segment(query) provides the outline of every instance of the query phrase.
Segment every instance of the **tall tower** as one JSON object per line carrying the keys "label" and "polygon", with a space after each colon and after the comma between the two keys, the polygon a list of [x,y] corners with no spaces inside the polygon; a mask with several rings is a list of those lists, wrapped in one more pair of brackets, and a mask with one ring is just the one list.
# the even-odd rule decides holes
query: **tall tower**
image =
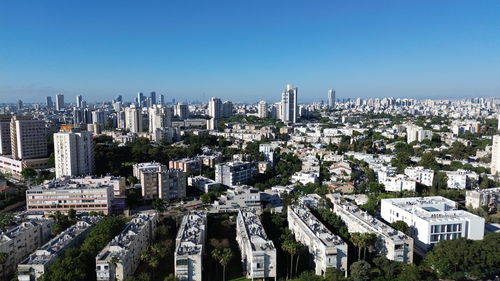
{"label": "tall tower", "polygon": [[267,103],[264,101],[260,101],[258,104],[258,117],[261,118],[267,118],[268,116]]}
{"label": "tall tower", "polygon": [[47,96],[46,98],[46,102],[47,108],[52,108],[53,106],[52,98],[51,96]]}
{"label": "tall tower", "polygon": [[156,92],[153,91],[151,92],[150,93],[151,104],[148,106],[151,106],[157,104],[157,101]]}
{"label": "tall tower", "polygon": [[62,111],[64,108],[64,95],[62,94],[57,94],[56,97],[56,110],[58,111]]}
{"label": "tall tower", "polygon": [[280,118],[283,122],[292,123],[296,123],[298,118],[298,105],[297,103],[298,89],[289,84],[288,83],[286,90],[282,94]]}
{"label": "tall tower", "polygon": [[62,126],[60,132],[54,134],[55,167],[56,177],[59,178],[65,176],[91,175],[94,171],[94,145],[91,132],[73,132],[71,127],[67,126]]}
{"label": "tall tower", "polygon": [[143,128],[143,121],[141,109],[136,107],[135,105],[131,105],[130,107],[125,108],[125,126],[130,132],[134,133],[138,133],[142,132]]}
{"label": "tall tower", "polygon": [[45,125],[45,121],[41,120],[34,120],[27,116],[13,116],[11,120],[10,127],[11,146],[12,158],[16,160],[32,159],[37,158],[43,158],[48,156],[47,143],[47,131]]}
{"label": "tall tower", "polygon": [[331,89],[328,92],[328,108],[330,109],[334,109],[335,107],[335,103],[336,95],[335,90]]}
{"label": "tall tower", "polygon": [[149,108],[149,132],[151,133],[155,133],[157,129],[162,129],[167,128],[172,126],[172,110],[170,107],[166,107],[161,105],[153,105],[153,106]]}
{"label": "tall tower", "polygon": [[140,107],[138,108],[143,107],[144,101],[144,96],[142,92],[139,92],[137,95],[137,100],[136,98],[137,106]]}
{"label": "tall tower", "polygon": [[77,95],[76,98],[76,106],[77,108],[81,108],[82,106],[82,102],[83,100],[82,95]]}
{"label": "tall tower", "polygon": [[209,121],[207,126],[209,130],[215,130],[217,127],[217,123],[220,119],[222,115],[222,103],[220,99],[218,98],[212,97],[208,104],[208,115],[211,117]]}

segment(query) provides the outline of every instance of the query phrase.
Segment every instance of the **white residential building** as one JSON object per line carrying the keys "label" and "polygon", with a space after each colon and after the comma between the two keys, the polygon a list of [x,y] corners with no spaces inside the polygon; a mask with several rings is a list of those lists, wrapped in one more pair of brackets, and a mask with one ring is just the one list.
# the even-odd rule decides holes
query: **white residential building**
{"label": "white residential building", "polygon": [[300,171],[302,172],[297,172],[292,175],[290,180],[291,180],[292,183],[296,183],[298,182],[304,185],[310,183],[314,183],[318,182],[319,178],[319,173],[315,172],[304,172]]}
{"label": "white residential building", "polygon": [[335,101],[336,97],[335,90],[331,89],[328,92],[328,97],[327,95],[328,101],[328,108],[330,109],[334,109],[335,107]]}
{"label": "white residential building", "polygon": [[162,130],[166,128],[172,127],[172,109],[169,107],[165,107],[164,105],[158,104],[154,104],[153,106],[148,109],[149,115],[149,132],[152,133],[156,133],[158,129],[159,130]]}
{"label": "white residential building", "polygon": [[22,222],[14,227],[3,232],[0,230],[0,253],[7,253],[7,259],[5,263],[3,263],[1,267],[3,272],[7,275],[14,272],[18,263],[19,263],[39,247],[45,243],[50,239],[52,226],[54,222],[52,219],[36,219]]}
{"label": "white residential building", "polygon": [[334,213],[341,217],[341,218],[346,224],[350,233],[356,232],[361,233],[373,233],[377,235],[377,241],[375,245],[375,249],[378,254],[382,255],[391,260],[409,263],[413,263],[413,245],[414,243],[412,238],[399,231],[394,229],[388,225],[377,219],[366,212],[361,210],[355,205],[346,201],[342,198],[337,198],[334,202]]}
{"label": "white residential building", "polygon": [[427,140],[431,140],[432,138],[432,131],[428,130],[425,130],[421,127],[414,125],[408,125],[406,129],[407,137],[407,143],[411,143],[415,141],[420,142],[427,139]]}
{"label": "white residential building", "polygon": [[140,107],[138,108],[133,104],[128,107],[124,109],[125,113],[125,128],[129,130],[130,132],[135,133],[139,133],[143,131],[143,117],[142,112]]}
{"label": "white residential building", "polygon": [[214,202],[214,206],[218,211],[223,212],[236,212],[242,208],[249,208],[259,210],[261,209],[261,201],[262,193],[257,189],[253,188],[249,186],[244,185],[242,186],[235,186],[227,190],[225,194],[221,195],[218,200]]}
{"label": "white residential building", "polygon": [[289,206],[288,208],[287,217],[289,228],[294,235],[296,240],[300,242],[306,246],[311,254],[312,254],[315,266],[315,273],[318,275],[323,275],[328,268],[335,268],[343,271],[347,271],[347,257],[348,253],[347,248],[347,244],[339,237],[335,235],[330,231],[311,213],[307,207],[303,206]]}
{"label": "white residential building", "polygon": [[101,219],[100,217],[91,217],[84,220],[77,221],[77,223],[71,226],[42,246],[30,255],[18,265],[18,281],[37,281],[55,261],[58,257],[62,256],[67,249],[80,244],[84,239],[91,227]]}
{"label": "white residential building", "polygon": [[237,161],[233,162],[220,163],[215,165],[215,181],[224,185],[230,186],[234,186],[246,183],[254,177],[257,172],[255,164],[250,162],[244,162]]}
{"label": "white residential building", "polygon": [[116,183],[110,181],[99,179],[94,180],[90,177],[78,179],[66,177],[53,180],[41,185],[30,188],[26,192],[26,208],[30,211],[36,211],[53,212],[57,211],[66,212],[73,209],[79,212],[101,212],[107,215],[111,213],[113,200],[116,187]]}
{"label": "white residential building", "polygon": [[187,183],[186,174],[180,170],[174,169],[167,169],[166,166],[156,162],[147,162],[145,163],[138,163],[133,165],[133,175],[138,179],[141,186],[142,194],[143,198],[148,199],[153,199],[158,198],[166,200],[178,198],[182,198],[186,196],[186,187]]}
{"label": "white residential building", "polygon": [[263,101],[260,101],[258,104],[257,108],[258,110],[258,117],[261,118],[267,118],[268,116],[267,102]]}
{"label": "white residential building", "polygon": [[181,281],[201,281],[203,273],[203,261],[205,254],[205,246],[207,226],[207,217],[205,213],[198,211],[191,211],[183,217],[176,239],[175,252],[175,276]]}
{"label": "white residential building", "polygon": [[481,240],[484,235],[484,218],[472,214],[457,208],[457,203],[453,201],[440,196],[434,196],[430,197],[419,197],[403,198],[381,199],[381,215],[383,219],[390,223],[401,220],[407,223],[410,228],[410,234],[414,240],[417,247],[423,250],[427,250],[437,243],[442,240],[449,240],[462,237],[475,240]]}
{"label": "white residential building", "polygon": [[495,187],[497,188],[483,189],[471,190],[466,192],[466,207],[471,207],[475,209],[480,208],[484,206],[488,208],[493,211],[498,211],[500,208],[500,187]]}
{"label": "white residential building", "polygon": [[418,166],[416,167],[409,167],[405,168],[404,173],[411,179],[421,184],[428,186],[432,186],[434,175],[434,171],[430,169],[425,169],[424,167]]}
{"label": "white residential building", "polygon": [[[493,137],[492,153],[491,164],[491,174],[494,175],[499,174],[500,176],[500,135],[496,135],[494,136]],[[499,127],[500,125],[500,119],[499,121]]]}
{"label": "white residential building", "polygon": [[59,132],[54,134],[55,166],[56,177],[59,178],[65,176],[72,176],[89,175],[94,172],[94,143],[91,132],[73,132],[71,128],[63,126]]}
{"label": "white residential building", "polygon": [[281,120],[286,123],[296,123],[299,117],[298,105],[297,101],[298,95],[298,89],[291,85],[287,85],[287,87],[282,94],[280,116]]}
{"label": "white residential building", "polygon": [[472,186],[472,183],[477,183],[479,179],[479,178],[478,174],[472,171],[460,169],[456,171],[445,171],[447,178],[447,184],[448,188],[457,189],[464,189],[468,188]]}
{"label": "white residential building", "polygon": [[217,129],[217,123],[221,118],[223,109],[221,100],[218,98],[212,97],[208,104],[208,114],[210,118],[211,119],[206,122],[208,122],[207,129],[209,130],[213,130]]}
{"label": "white residential building", "polygon": [[193,177],[188,177],[188,186],[191,186],[205,193],[207,193],[211,191],[220,186],[220,183],[218,183],[213,180],[212,179],[201,176],[195,176]]}
{"label": "white residential building", "polygon": [[140,254],[145,251],[155,238],[158,216],[156,213],[140,213],[127,224],[120,234],[116,236],[113,240],[106,245],[96,257],[96,273],[98,281],[124,281],[129,279],[134,273],[140,262]]}
{"label": "white residential building", "polygon": [[175,105],[174,114],[181,120],[183,120],[188,119],[189,115],[189,108],[188,104],[184,103],[177,103],[176,107]]}
{"label": "white residential building", "polygon": [[276,249],[272,241],[268,238],[260,220],[256,214],[252,211],[244,210],[239,210],[236,224],[237,232],[236,237],[242,257],[242,266],[246,274],[246,279],[276,278],[276,270],[277,264]]}
{"label": "white residential building", "polygon": [[22,160],[38,158],[43,158],[48,156],[47,143],[47,132],[44,120],[34,120],[27,116],[13,116],[10,125],[10,138],[12,159],[17,160]]}

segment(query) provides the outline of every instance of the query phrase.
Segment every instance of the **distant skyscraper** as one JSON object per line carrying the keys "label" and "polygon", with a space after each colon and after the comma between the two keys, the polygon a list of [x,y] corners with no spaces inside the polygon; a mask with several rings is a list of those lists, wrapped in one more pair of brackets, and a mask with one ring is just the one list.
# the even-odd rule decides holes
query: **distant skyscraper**
{"label": "distant skyscraper", "polygon": [[19,111],[23,108],[23,104],[22,100],[18,100],[17,105],[17,110]]}
{"label": "distant skyscraper", "polygon": [[286,89],[282,94],[281,107],[281,117],[280,119],[284,122],[293,123],[297,122],[298,116],[298,105],[297,103],[298,89],[289,84]]}
{"label": "distant skyscraper", "polygon": [[228,118],[232,116],[233,115],[233,111],[234,107],[232,102],[230,101],[224,101],[222,105],[222,117],[224,118]]}
{"label": "distant skyscraper", "polygon": [[125,108],[125,126],[130,132],[134,133],[138,133],[142,132],[143,128],[143,118],[142,114],[141,109],[136,107],[135,105],[131,105],[130,107]]}
{"label": "distant skyscraper", "polygon": [[46,102],[47,108],[52,108],[53,106],[52,97],[48,96],[46,98]]}
{"label": "distant skyscraper", "polygon": [[267,103],[264,101],[260,101],[258,104],[258,117],[261,118],[267,118],[268,116]]}
{"label": "distant skyscraper", "polygon": [[164,105],[165,103],[165,98],[163,94],[160,94],[160,97],[158,102],[160,103],[158,104]]}
{"label": "distant skyscraper", "polygon": [[62,111],[64,108],[64,95],[62,94],[57,94],[56,97],[56,110],[58,111]]}
{"label": "distant skyscraper", "polygon": [[77,95],[76,98],[76,107],[81,108],[82,108],[82,102],[83,100],[82,95]]}
{"label": "distant skyscraper", "polygon": [[123,102],[123,100],[122,95],[118,95],[115,100],[117,102]]}
{"label": "distant skyscraper", "polygon": [[79,124],[83,124],[84,122],[84,109],[76,107],[74,107],[73,110],[73,124],[77,125]]}
{"label": "distant skyscraper", "polygon": [[142,92],[140,92],[137,94],[137,98],[136,101],[137,105],[140,109],[141,106],[142,108],[144,104],[144,96]]}
{"label": "distant skyscraper", "polygon": [[208,123],[208,126],[207,126],[209,130],[215,130],[217,127],[217,123],[220,119],[222,116],[222,103],[220,99],[214,97],[209,101],[208,106],[208,114],[211,118]]}
{"label": "distant skyscraper", "polygon": [[492,150],[491,167],[491,174],[496,176],[497,172],[500,176],[500,135],[494,135],[493,138]]}
{"label": "distant skyscraper", "polygon": [[328,108],[330,109],[334,109],[335,107],[335,103],[336,95],[335,90],[331,89],[328,92]]}
{"label": "distant skyscraper", "polygon": [[150,91],[150,96],[151,102],[150,106],[157,104],[157,101],[156,92],[152,91],[151,93]]}
{"label": "distant skyscraper", "polygon": [[92,117],[92,124],[99,124],[104,125],[106,122],[106,113],[100,109],[92,111],[91,115]]}
{"label": "distant skyscraper", "polygon": [[59,178],[65,176],[72,176],[89,175],[94,172],[94,145],[91,132],[73,132],[70,127],[63,126],[60,132],[54,134],[55,169],[56,177]]}

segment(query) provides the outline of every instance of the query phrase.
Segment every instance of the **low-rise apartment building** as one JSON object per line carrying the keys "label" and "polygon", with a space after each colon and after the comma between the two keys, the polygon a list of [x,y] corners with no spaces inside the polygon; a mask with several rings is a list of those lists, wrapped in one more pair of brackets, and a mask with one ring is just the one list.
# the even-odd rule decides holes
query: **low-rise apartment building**
{"label": "low-rise apartment building", "polygon": [[315,273],[322,276],[328,268],[335,268],[343,271],[347,271],[347,244],[339,237],[335,235],[324,226],[305,206],[296,205],[288,207],[287,217],[289,228],[294,235],[296,240],[305,245],[313,258],[315,266]]}
{"label": "low-rise apartment building", "polygon": [[3,232],[0,232],[0,252],[7,253],[7,258],[6,262],[2,264],[2,270],[6,276],[7,275],[15,271],[17,265],[30,254],[50,239],[52,226],[54,222],[52,219],[36,219],[22,222],[14,227]]}
{"label": "low-rise apartment building", "polygon": [[218,183],[213,180],[212,179],[201,176],[195,176],[193,177],[188,177],[188,186],[191,186],[205,193],[207,193],[211,191],[220,186],[220,183]]}
{"label": "low-rise apartment building", "polygon": [[257,172],[257,170],[254,163],[248,162],[242,162],[237,161],[233,162],[229,162],[217,164],[215,166],[215,181],[224,185],[230,186],[234,186],[240,184],[245,184],[253,178]]}
{"label": "low-rise apartment building", "polygon": [[91,217],[79,221],[74,225],[71,226],[64,231],[39,248],[20,263],[18,265],[18,281],[35,281],[43,275],[49,267],[51,265],[55,262],[57,258],[63,255],[66,250],[76,245],[78,245],[83,241],[91,227],[101,219],[101,217]]}
{"label": "low-rise apartment building", "polygon": [[411,179],[421,184],[428,186],[432,186],[432,184],[434,176],[434,171],[430,169],[425,169],[425,168],[421,166],[416,166],[418,167],[409,167],[405,168],[404,173],[406,175]]}
{"label": "low-rise apartment building", "polygon": [[460,169],[456,171],[445,171],[447,178],[448,178],[447,183],[448,188],[457,189],[465,189],[471,187],[473,183],[477,183],[479,179],[479,178],[478,174],[472,171]]}
{"label": "low-rise apartment building", "polygon": [[176,239],[175,254],[175,276],[181,281],[201,281],[203,273],[203,261],[205,253],[205,245],[207,226],[207,216],[204,212],[196,211],[191,211],[183,217]]}
{"label": "low-rise apartment building", "polygon": [[154,199],[158,198],[166,200],[173,199],[182,198],[186,196],[186,191],[187,181],[185,172],[177,169],[169,169],[164,165],[154,162],[150,162],[146,163],[142,163],[134,164],[133,169],[133,174],[140,182],[142,195],[144,199]]}
{"label": "low-rise apartment building", "polygon": [[377,237],[377,241],[375,245],[375,249],[378,254],[382,255],[391,260],[408,263],[413,263],[413,239],[401,232],[392,228],[381,221],[375,218],[366,212],[361,210],[355,205],[346,201],[342,198],[335,198],[333,212],[338,215],[346,224],[350,233],[356,232],[361,233],[374,233]]}
{"label": "low-rise apartment building", "polygon": [[132,219],[125,227],[120,234],[116,236],[113,240],[106,245],[96,257],[96,273],[98,281],[125,281],[133,275],[140,262],[140,256],[147,248],[155,238],[158,215],[155,213],[141,213]]}
{"label": "low-rise apartment building", "polygon": [[244,210],[239,210],[237,218],[236,227],[237,234],[236,239],[238,243],[242,259],[242,266],[246,274],[246,278],[254,280],[255,279],[276,278],[276,249],[272,241],[268,238],[260,220],[254,211]]}
{"label": "low-rise apartment building", "polygon": [[484,218],[475,215],[457,208],[457,203],[453,201],[440,196],[433,196],[429,197],[417,197],[403,198],[381,199],[381,215],[383,219],[390,223],[397,221],[403,221],[407,223],[410,228],[410,235],[414,240],[416,246],[425,251],[431,248],[440,241],[454,239],[462,237],[475,240],[481,240],[484,235],[484,226],[485,222]]}
{"label": "low-rise apartment building", "polygon": [[495,188],[485,189],[472,190],[466,192],[466,207],[470,207],[475,209],[480,208],[484,206],[488,207],[489,210],[493,211],[497,211],[500,207],[500,187]]}
{"label": "low-rise apartment building", "polygon": [[169,168],[172,169],[177,169],[181,170],[186,173],[190,173],[197,174],[201,172],[202,164],[202,159],[198,158],[186,158],[182,159],[174,160],[169,161]]}
{"label": "low-rise apartment building", "polygon": [[26,205],[28,211],[36,211],[53,212],[57,211],[66,212],[73,209],[80,213],[87,212],[101,212],[106,215],[111,213],[112,207],[112,202],[114,195],[115,183],[110,183],[106,180],[99,180],[93,181],[91,177],[86,178],[76,179],[65,177],[66,178],[56,179],[44,184],[31,188],[26,191]]}

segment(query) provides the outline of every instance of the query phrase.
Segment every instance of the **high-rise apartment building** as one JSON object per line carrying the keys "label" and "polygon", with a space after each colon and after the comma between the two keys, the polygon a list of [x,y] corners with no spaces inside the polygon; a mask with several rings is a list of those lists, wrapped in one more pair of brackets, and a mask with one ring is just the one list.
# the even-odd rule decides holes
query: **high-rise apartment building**
{"label": "high-rise apartment building", "polygon": [[222,107],[222,103],[220,99],[214,97],[209,101],[208,106],[208,115],[210,116],[210,120],[208,120],[208,124],[207,128],[210,130],[215,130],[217,127],[217,123],[220,119],[222,116],[222,111],[223,111]]}
{"label": "high-rise apartment building", "polygon": [[143,128],[143,118],[141,109],[136,107],[135,105],[130,105],[130,107],[125,108],[125,128],[129,130],[130,132],[134,133],[138,133],[142,132]]}
{"label": "high-rise apartment building", "polygon": [[12,150],[11,149],[10,125],[11,120],[11,116],[9,115],[0,115],[0,155],[10,155]]}
{"label": "high-rise apartment building", "polygon": [[286,89],[282,94],[280,118],[283,122],[290,123],[296,123],[298,118],[298,106],[297,101],[298,93],[298,89],[289,84]]}
{"label": "high-rise apartment building", "polygon": [[30,159],[47,157],[48,152],[47,147],[47,131],[45,125],[45,121],[41,120],[34,120],[26,116],[13,116],[11,120],[10,127],[11,149],[12,155],[12,159],[16,160],[25,159]]}
{"label": "high-rise apartment building", "polygon": [[63,126],[59,132],[54,134],[55,165],[56,175],[57,179],[64,176],[71,176],[88,175],[94,173],[94,145],[92,135],[90,132],[73,132],[71,127]]}
{"label": "high-rise apartment building", "polygon": [[224,101],[222,105],[222,117],[225,118],[231,117],[233,114],[234,105],[233,104],[231,101]]}
{"label": "high-rise apartment building", "polygon": [[150,133],[154,133],[159,129],[164,129],[172,126],[172,110],[170,107],[166,107],[158,104],[149,108],[149,131]]}
{"label": "high-rise apartment building", "polygon": [[258,104],[258,117],[261,118],[266,118],[268,117],[267,102],[263,101],[260,101]]}
{"label": "high-rise apartment building", "polygon": [[184,120],[188,119],[189,115],[189,108],[187,104],[185,103],[177,103],[175,107],[175,114],[180,120]]}
{"label": "high-rise apartment building", "polygon": [[494,136],[493,137],[492,153],[491,164],[491,174],[496,175],[496,174],[500,174],[500,135],[496,135]]}
{"label": "high-rise apartment building", "polygon": [[336,95],[335,90],[331,89],[328,92],[328,108],[330,109],[334,109],[335,107],[335,103]]}
{"label": "high-rise apartment building", "polygon": [[56,97],[56,109],[57,111],[61,111],[63,110],[65,106],[64,101],[64,95],[62,94],[57,94]]}

